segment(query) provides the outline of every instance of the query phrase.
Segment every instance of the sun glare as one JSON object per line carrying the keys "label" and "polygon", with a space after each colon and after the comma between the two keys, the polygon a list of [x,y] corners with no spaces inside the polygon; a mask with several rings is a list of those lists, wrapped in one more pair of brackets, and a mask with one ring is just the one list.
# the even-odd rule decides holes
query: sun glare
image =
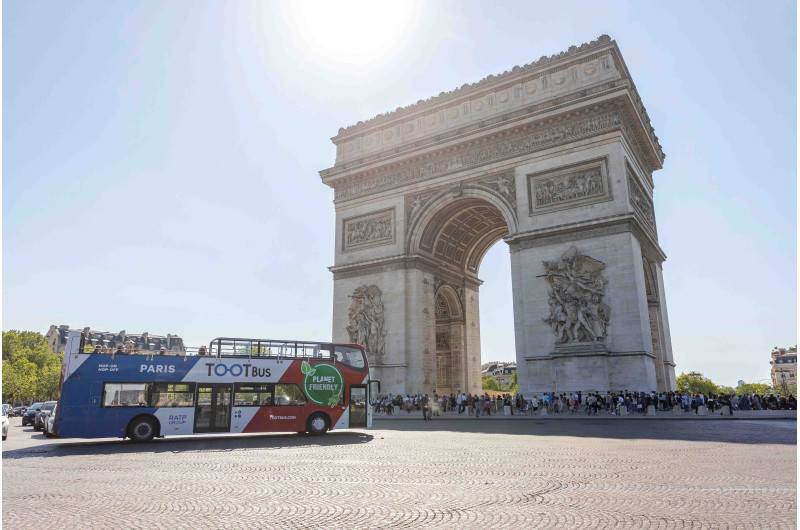
{"label": "sun glare", "polygon": [[361,67],[371,66],[390,57],[399,50],[404,39],[409,37],[418,11],[416,2],[402,1],[398,2],[353,0],[335,1],[303,0],[289,3],[294,40],[299,47],[322,62]]}

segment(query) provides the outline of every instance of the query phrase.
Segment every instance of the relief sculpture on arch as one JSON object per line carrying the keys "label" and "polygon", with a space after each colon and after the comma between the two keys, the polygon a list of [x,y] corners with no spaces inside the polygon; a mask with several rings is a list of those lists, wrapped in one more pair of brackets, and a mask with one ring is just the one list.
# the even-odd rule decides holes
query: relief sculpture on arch
{"label": "relief sculpture on arch", "polygon": [[548,303],[550,308],[550,313],[545,320],[552,328],[556,338],[556,344],[591,342],[600,342],[605,340],[610,319],[610,307],[603,302],[606,282],[601,273],[606,265],[595,259],[578,253],[576,247],[572,247],[557,261],[543,261],[546,279],[550,288]]}
{"label": "relief sculpture on arch", "polygon": [[352,343],[361,344],[370,353],[376,355],[383,355],[385,351],[384,306],[382,300],[382,291],[375,285],[367,286],[365,285],[357,288],[350,297],[352,301],[349,313],[349,325],[346,329]]}

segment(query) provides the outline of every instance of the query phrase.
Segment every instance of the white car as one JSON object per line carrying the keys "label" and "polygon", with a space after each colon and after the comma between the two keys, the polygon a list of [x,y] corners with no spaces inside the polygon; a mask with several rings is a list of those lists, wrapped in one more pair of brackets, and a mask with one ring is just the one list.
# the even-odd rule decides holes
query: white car
{"label": "white car", "polygon": [[56,414],[58,405],[56,404],[53,408],[46,416],[43,423],[43,430],[46,437],[53,437],[53,431]]}
{"label": "white car", "polygon": [[3,407],[2,412],[2,440],[5,441],[8,435],[9,425],[10,423],[8,415],[5,407]]}

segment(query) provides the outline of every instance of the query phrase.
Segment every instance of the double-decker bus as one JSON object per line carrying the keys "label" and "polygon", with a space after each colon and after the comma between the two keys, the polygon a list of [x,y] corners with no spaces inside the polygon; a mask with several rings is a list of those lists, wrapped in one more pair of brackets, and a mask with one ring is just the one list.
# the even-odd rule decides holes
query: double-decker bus
{"label": "double-decker bus", "polygon": [[205,433],[305,432],[320,436],[333,428],[371,427],[369,364],[364,349],[360,345],[258,339],[216,338],[205,348],[172,352],[106,350],[90,346],[81,331],[70,331],[62,363],[60,397],[53,432],[57,436],[83,438],[118,437],[144,442],[159,436]]}

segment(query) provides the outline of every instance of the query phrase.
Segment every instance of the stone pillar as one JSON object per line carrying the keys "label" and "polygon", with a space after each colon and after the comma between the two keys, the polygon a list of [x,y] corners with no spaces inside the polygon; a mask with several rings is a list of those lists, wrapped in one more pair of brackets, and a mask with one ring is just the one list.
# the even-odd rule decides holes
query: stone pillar
{"label": "stone pillar", "polygon": [[[418,354],[425,350],[419,348],[425,331],[418,326],[425,324],[422,315],[424,308],[420,307],[417,312],[407,310],[408,299],[420,296],[422,278],[418,271],[410,272],[403,268],[389,270],[365,271],[360,274],[349,273],[334,276],[334,301],[332,334],[333,342],[346,343],[356,342],[350,335],[347,329],[350,325],[350,312],[353,307],[354,302],[359,303],[353,297],[358,288],[373,286],[381,293],[370,302],[380,308],[380,317],[382,321],[383,351],[368,352],[372,379],[380,380],[383,394],[411,393],[412,389],[406,386],[409,370],[413,361],[413,370],[421,371],[421,365],[417,362]],[[428,333],[432,335],[432,325]]]}
{"label": "stone pillar", "polygon": [[675,365],[673,355],[665,292],[664,288],[662,267],[661,263],[657,263],[653,268],[655,273],[655,279],[658,291],[658,317],[662,360],[665,386],[665,390],[670,391],[674,391],[677,389],[675,372]]}
{"label": "stone pillar", "polygon": [[464,292],[465,318],[465,346],[463,372],[464,385],[461,391],[475,395],[482,389],[480,368],[481,366],[480,324],[479,305],[479,297],[478,288],[467,287]]}
{"label": "stone pillar", "polygon": [[[572,241],[524,240],[512,244],[512,278],[515,296],[514,306],[517,331],[517,370],[525,370],[527,384],[526,392],[570,392],[579,390],[585,393],[618,389],[653,390],[656,386],[655,369],[640,244],[631,232],[621,230],[617,233],[581,239],[579,233],[573,235]],[[545,321],[552,312],[549,305],[550,285],[545,277],[544,261],[559,261],[566,253],[574,246],[578,254],[597,260],[605,265],[601,273],[605,283],[602,301],[610,311],[610,321],[607,327],[605,340],[592,342],[557,344],[553,327]]]}

